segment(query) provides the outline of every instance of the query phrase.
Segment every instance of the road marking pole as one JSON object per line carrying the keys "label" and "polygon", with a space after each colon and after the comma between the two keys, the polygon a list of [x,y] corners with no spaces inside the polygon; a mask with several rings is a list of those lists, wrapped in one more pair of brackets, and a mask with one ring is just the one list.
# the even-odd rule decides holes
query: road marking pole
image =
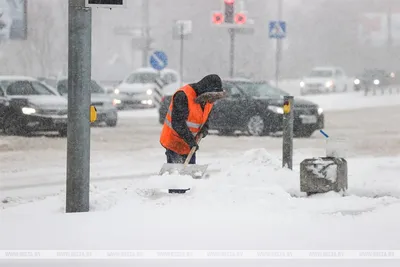
{"label": "road marking pole", "polygon": [[293,124],[294,120],[293,107],[293,101],[294,97],[292,96],[284,96],[284,103],[283,110],[284,108],[283,123],[283,146],[282,153],[283,151],[282,162],[282,167],[292,169],[293,167]]}

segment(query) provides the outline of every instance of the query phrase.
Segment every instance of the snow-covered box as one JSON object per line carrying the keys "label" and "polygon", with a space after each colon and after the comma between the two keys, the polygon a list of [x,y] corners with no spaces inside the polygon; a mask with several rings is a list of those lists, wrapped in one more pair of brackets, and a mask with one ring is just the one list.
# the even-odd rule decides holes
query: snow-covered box
{"label": "snow-covered box", "polygon": [[300,191],[308,193],[308,195],[316,193],[323,193],[331,191],[339,192],[342,191],[346,191],[348,187],[348,179],[347,162],[344,158],[325,157],[316,158],[306,159],[301,162],[300,167]]}

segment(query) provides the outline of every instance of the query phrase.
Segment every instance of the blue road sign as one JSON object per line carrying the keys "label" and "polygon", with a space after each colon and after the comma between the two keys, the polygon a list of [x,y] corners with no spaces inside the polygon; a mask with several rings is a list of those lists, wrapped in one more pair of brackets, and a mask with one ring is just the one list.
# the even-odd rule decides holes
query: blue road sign
{"label": "blue road sign", "polygon": [[269,37],[272,38],[278,39],[282,39],[286,37],[286,22],[284,21],[270,21],[269,26]]}
{"label": "blue road sign", "polygon": [[150,59],[150,63],[153,69],[160,71],[167,67],[168,63],[168,58],[166,54],[164,52],[160,51],[156,51],[151,55]]}

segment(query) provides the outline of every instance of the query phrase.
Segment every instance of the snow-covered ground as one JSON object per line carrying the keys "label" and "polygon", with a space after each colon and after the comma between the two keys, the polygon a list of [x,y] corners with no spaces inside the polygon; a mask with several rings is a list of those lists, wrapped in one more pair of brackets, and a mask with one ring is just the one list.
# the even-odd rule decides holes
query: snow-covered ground
{"label": "snow-covered ground", "polygon": [[[322,257],[321,261],[296,260],[281,262],[237,261],[211,261],[211,256],[203,256],[203,261],[194,262],[190,255],[185,258],[190,262],[165,261],[162,256],[150,251],[152,261],[132,262],[139,265],[186,266],[190,265],[235,266],[399,266],[399,262],[385,261],[362,261],[360,255],[354,252],[360,250],[399,250],[400,197],[400,159],[398,126],[392,123],[398,119],[399,96],[364,96],[360,94],[349,93],[325,96],[310,96],[306,98],[317,103],[327,111],[327,132],[332,136],[347,138],[349,181],[349,188],[345,195],[330,193],[308,197],[299,189],[299,163],[306,158],[324,156],[324,139],[318,133],[309,139],[295,139],[294,144],[294,171],[281,168],[281,139],[274,137],[223,137],[211,135],[202,143],[198,158],[198,164],[209,164],[210,178],[202,180],[185,179],[193,188],[185,195],[170,195],[154,192],[156,173],[160,169],[165,157],[158,143],[160,127],[155,109],[126,111],[120,112],[121,124],[116,128],[92,128],[90,213],[65,214],[65,139],[42,137],[19,138],[1,137],[0,145],[0,260],[7,259],[4,250],[121,250],[240,250],[284,250],[287,254],[299,250],[329,250],[337,251],[352,250],[354,261],[345,262]],[[109,254],[107,261],[85,262],[65,261],[63,266],[117,266]],[[25,261],[32,266],[45,266],[43,261]],[[7,262],[7,266],[13,266],[18,262]],[[391,107],[377,109],[378,106],[395,106]],[[399,251],[396,251],[396,259],[400,259]],[[345,112],[349,109],[357,109],[351,112]]]}
{"label": "snow-covered ground", "polygon": [[350,110],[379,107],[386,106],[396,106],[400,105],[400,94],[395,94],[391,95],[387,94],[381,95],[382,94],[364,96],[363,93],[353,92],[348,93],[340,93],[336,94],[324,95],[302,96],[301,98],[311,101],[318,104],[325,110],[329,111]]}
{"label": "snow-covered ground", "polygon": [[122,110],[118,112],[118,116],[121,118],[133,118],[137,117],[142,118],[150,117],[154,117],[158,116],[158,109],[154,108],[150,108],[148,109],[140,109],[126,110]]}
{"label": "snow-covered ground", "polygon": [[296,154],[294,170],[282,169],[278,154],[270,154],[264,149],[254,149],[224,157],[216,161],[208,157],[204,162],[213,162],[210,167],[213,171],[209,179],[191,181],[194,188],[186,195],[170,195],[155,193],[151,189],[154,185],[145,174],[134,179],[94,182],[91,187],[91,213],[65,214],[65,191],[62,187],[58,194],[21,205],[4,205],[1,212],[0,231],[0,249],[52,250],[56,249],[77,250],[249,250],[394,250],[399,248],[400,233],[397,229],[400,222],[400,185],[398,181],[400,158],[349,158],[349,189],[345,196],[335,193],[306,197],[299,189],[299,162],[306,155]]}

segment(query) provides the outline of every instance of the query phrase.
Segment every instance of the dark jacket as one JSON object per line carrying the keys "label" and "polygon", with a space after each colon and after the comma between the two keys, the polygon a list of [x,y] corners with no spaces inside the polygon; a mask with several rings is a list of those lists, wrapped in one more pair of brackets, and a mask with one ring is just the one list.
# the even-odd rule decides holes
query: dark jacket
{"label": "dark jacket", "polygon": [[[173,101],[172,116],[172,127],[187,144],[191,147],[196,145],[196,141],[186,124],[187,119],[189,114],[188,105],[188,100],[184,92],[179,92],[174,95]],[[211,92],[222,92],[222,83],[221,79],[218,75],[212,74],[206,76],[200,81],[196,83],[189,84],[195,91],[198,96],[204,93]],[[208,132],[208,121],[203,125],[202,131],[207,130]],[[202,104],[202,108],[204,109],[204,104]]]}

